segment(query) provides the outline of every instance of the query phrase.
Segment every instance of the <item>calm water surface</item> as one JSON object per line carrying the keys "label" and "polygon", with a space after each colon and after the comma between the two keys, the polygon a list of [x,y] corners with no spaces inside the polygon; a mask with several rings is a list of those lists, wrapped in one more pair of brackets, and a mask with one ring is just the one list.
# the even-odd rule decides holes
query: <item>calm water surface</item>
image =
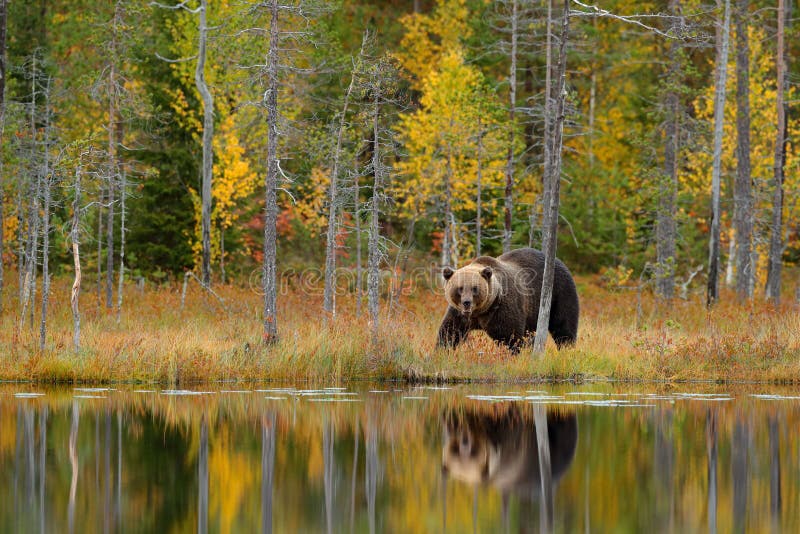
{"label": "calm water surface", "polygon": [[249,385],[244,390],[170,391],[157,388],[79,389],[0,384],[0,532],[475,532],[800,531],[800,391],[753,386],[745,388],[684,386],[540,385],[457,386],[450,388],[414,388],[361,384],[335,390]]}

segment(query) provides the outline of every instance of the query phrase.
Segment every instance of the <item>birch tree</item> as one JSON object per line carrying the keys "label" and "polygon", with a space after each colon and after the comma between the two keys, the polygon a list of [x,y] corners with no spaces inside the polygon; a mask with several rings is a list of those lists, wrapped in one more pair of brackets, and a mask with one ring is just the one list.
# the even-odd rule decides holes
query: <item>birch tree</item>
{"label": "birch tree", "polygon": [[727,73],[730,19],[730,0],[724,0],[724,8],[722,24],[717,30],[717,46],[714,119],[714,134],[712,180],[712,218],[709,245],[709,272],[706,303],[709,308],[718,301],[719,295],[720,247],[720,220],[721,216],[720,197],[722,141]]}
{"label": "birch tree", "polygon": [[734,186],[734,219],[736,291],[738,300],[742,302],[752,296],[750,292],[751,262],[751,239],[753,228],[753,199],[751,185],[750,139],[750,116],[749,35],[748,12],[749,0],[737,0],[735,17],[736,33],[737,111],[736,115],[737,131],[737,173]]}
{"label": "birch tree", "polygon": [[777,113],[777,127],[774,153],[773,174],[774,178],[771,229],[766,290],[766,297],[777,305],[780,301],[781,285],[781,275],[783,247],[782,223],[784,170],[787,138],[786,131],[786,104],[784,100],[784,96],[786,81],[786,60],[784,44],[785,32],[786,4],[784,0],[778,0],[776,67],[777,89],[776,101]]}
{"label": "birch tree", "polygon": [[[534,354],[544,354],[547,337],[553,294],[553,287],[557,242],[557,233],[559,214],[559,202],[564,120],[565,120],[567,46],[569,34],[570,0],[564,0],[558,60],[554,91],[555,103],[547,101],[545,110],[546,120],[552,115],[552,139],[545,139],[545,145],[550,144],[550,162],[547,167],[549,173],[544,177],[549,186],[549,197],[545,206],[546,213],[544,231],[543,246],[545,258],[536,331],[533,348]],[[548,18],[552,15],[548,10]]]}

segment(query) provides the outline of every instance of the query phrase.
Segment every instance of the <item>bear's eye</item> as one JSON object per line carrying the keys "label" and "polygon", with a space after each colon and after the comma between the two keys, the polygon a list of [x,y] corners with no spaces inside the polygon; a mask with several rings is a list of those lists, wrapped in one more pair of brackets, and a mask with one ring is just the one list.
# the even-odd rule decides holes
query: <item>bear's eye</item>
{"label": "bear's eye", "polygon": [[458,287],[460,288],[457,288],[455,292],[457,296],[460,296],[462,292],[462,288]]}
{"label": "bear's eye", "polygon": [[478,290],[477,286],[473,286],[472,289],[473,294],[477,295],[478,291]]}

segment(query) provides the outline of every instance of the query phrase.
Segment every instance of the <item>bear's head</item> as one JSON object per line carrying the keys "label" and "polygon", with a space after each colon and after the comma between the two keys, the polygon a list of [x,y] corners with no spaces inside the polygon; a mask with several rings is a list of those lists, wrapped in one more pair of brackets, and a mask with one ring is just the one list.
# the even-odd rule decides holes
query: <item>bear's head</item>
{"label": "bear's head", "polygon": [[442,457],[442,468],[444,473],[451,476],[455,479],[473,485],[486,482],[496,470],[500,457],[499,451],[488,439],[484,428],[468,417],[453,412],[444,417],[444,425]]}
{"label": "bear's head", "polygon": [[473,263],[457,270],[445,267],[442,273],[445,280],[445,295],[449,304],[463,314],[468,315],[485,311],[493,304],[499,292],[498,283],[491,268],[487,266]]}

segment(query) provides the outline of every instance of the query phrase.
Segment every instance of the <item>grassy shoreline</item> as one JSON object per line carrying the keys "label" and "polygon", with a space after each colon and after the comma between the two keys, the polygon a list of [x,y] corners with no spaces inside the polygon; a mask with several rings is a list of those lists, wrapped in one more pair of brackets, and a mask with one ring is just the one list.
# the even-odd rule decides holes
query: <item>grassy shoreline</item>
{"label": "grassy shoreline", "polygon": [[370,346],[367,316],[355,317],[352,295],[339,296],[337,320],[325,322],[320,295],[310,295],[296,287],[279,296],[279,342],[265,347],[261,340],[261,297],[248,288],[235,286],[215,287],[228,309],[198,288],[190,286],[183,311],[179,285],[142,291],[127,286],[121,322],[116,323],[116,314],[99,305],[95,294],[82,295],[82,348],[77,354],[72,347],[72,319],[69,309],[69,279],[53,280],[46,350],[38,350],[39,309],[32,329],[27,317],[21,330],[14,288],[7,288],[7,306],[0,320],[0,380],[76,383],[153,382],[173,385],[222,381],[310,381],[395,380],[413,382],[533,382],[545,380],[597,380],[679,382],[687,381],[789,383],[800,381],[800,318],[794,303],[786,303],[777,308],[758,302],[738,307],[732,294],[723,293],[722,302],[709,313],[698,296],[666,306],[645,292],[640,303],[634,291],[606,291],[597,278],[578,278],[582,312],[577,346],[558,353],[551,341],[544,357],[535,359],[527,349],[515,356],[477,332],[457,350],[434,350],[436,330],[446,305],[441,295],[422,289],[402,297],[389,318],[387,308],[382,309],[382,344],[376,351]]}

